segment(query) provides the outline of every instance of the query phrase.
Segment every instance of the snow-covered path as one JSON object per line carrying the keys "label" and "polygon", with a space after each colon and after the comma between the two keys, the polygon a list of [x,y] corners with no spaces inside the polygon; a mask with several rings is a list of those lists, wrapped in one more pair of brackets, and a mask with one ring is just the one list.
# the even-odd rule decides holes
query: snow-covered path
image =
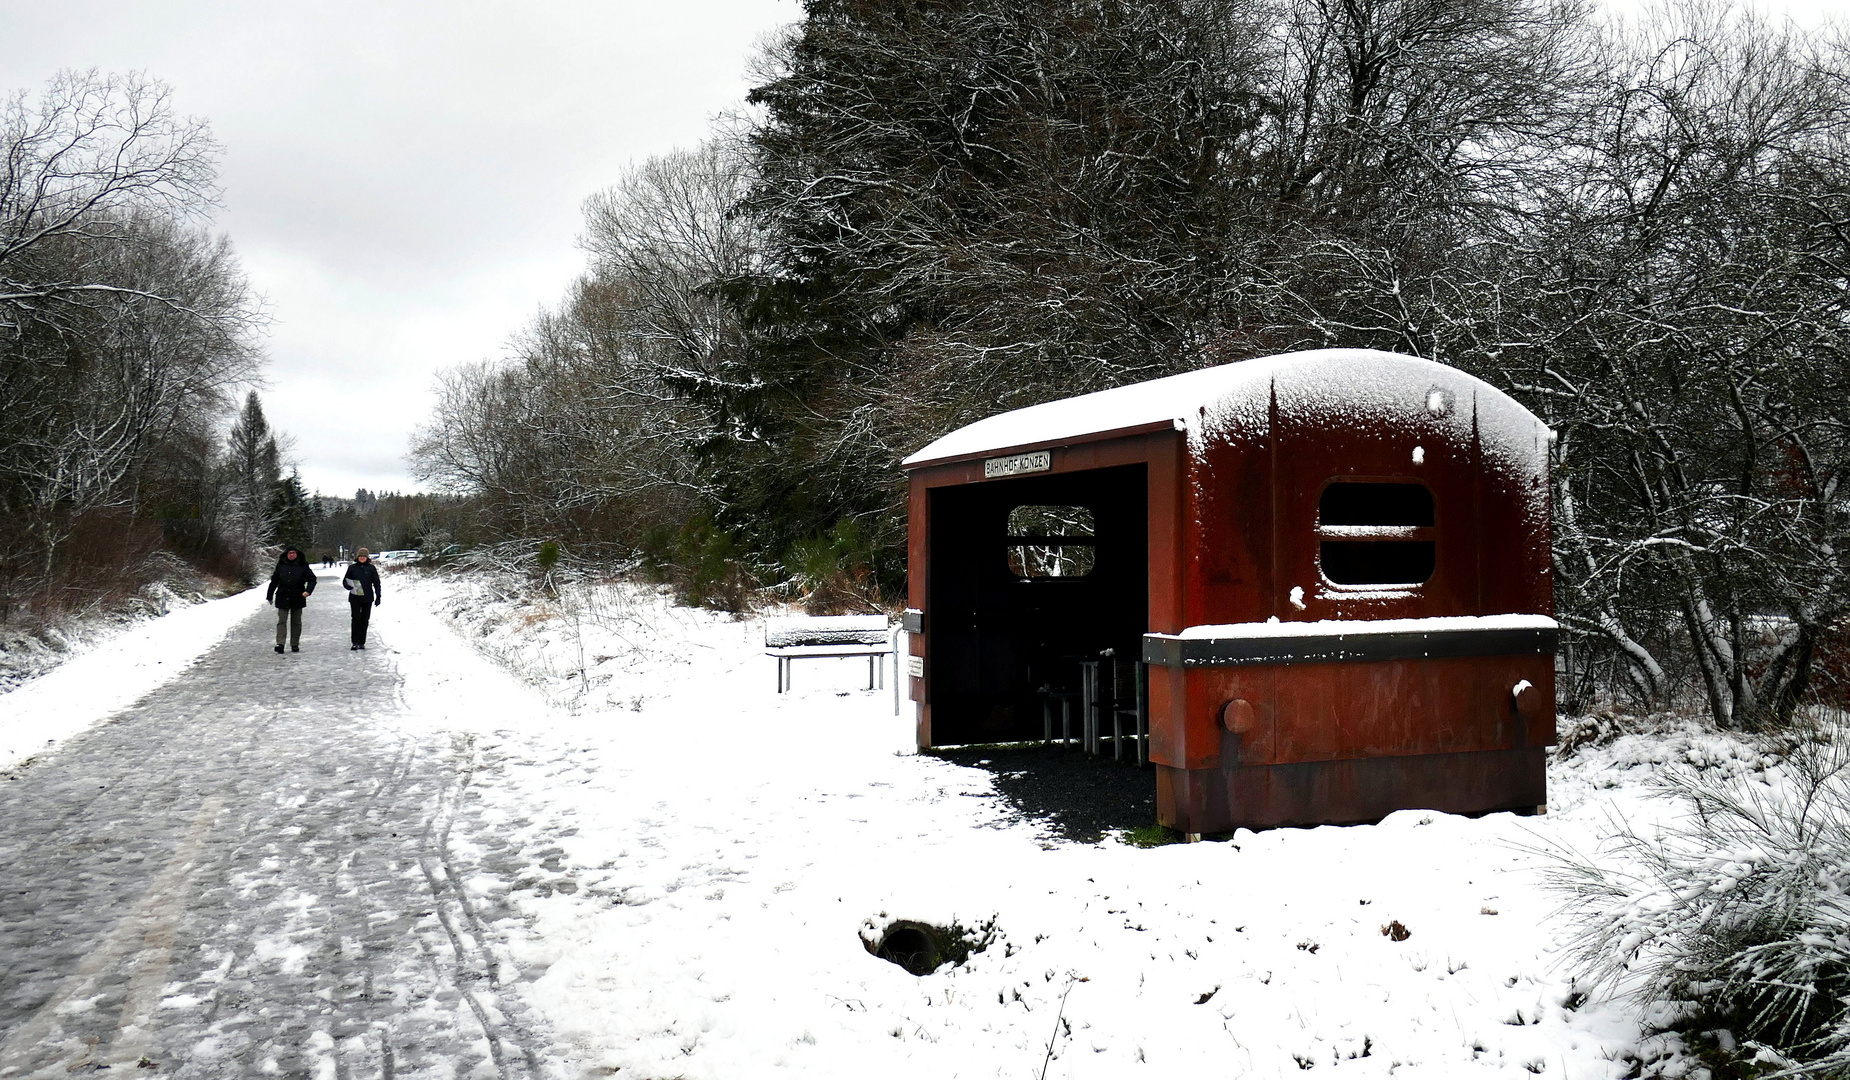
{"label": "snow-covered path", "polygon": [[183,675],[0,785],[0,1076],[68,1075],[75,1066],[158,1064],[160,1076],[538,1076],[546,1071],[543,1043],[515,997],[504,993],[494,924],[502,915],[496,891],[464,893],[460,878],[498,859],[492,838],[469,845],[474,864],[460,867],[450,838],[460,816],[466,832],[480,754],[473,735],[408,723],[390,620],[380,619],[368,651],[349,652],[337,582],[327,579],[311,608],[301,654],[272,652],[273,610],[253,613]]}

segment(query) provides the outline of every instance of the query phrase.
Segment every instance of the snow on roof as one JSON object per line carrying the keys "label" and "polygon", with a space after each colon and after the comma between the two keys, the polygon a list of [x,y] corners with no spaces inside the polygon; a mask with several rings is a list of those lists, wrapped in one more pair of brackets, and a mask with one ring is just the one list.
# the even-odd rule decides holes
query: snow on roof
{"label": "snow on roof", "polygon": [[1388,619],[1341,619],[1288,622],[1276,621],[1187,626],[1178,635],[1154,634],[1148,636],[1162,638],[1230,640],[1275,639],[1279,638],[1356,637],[1418,633],[1434,634],[1463,633],[1505,630],[1559,630],[1559,623],[1545,615],[1517,613],[1486,616],[1454,616]]}
{"label": "snow on roof", "polygon": [[1507,451],[1506,459],[1534,461],[1548,431],[1528,410],[1493,387],[1454,367],[1406,355],[1366,349],[1328,349],[1284,354],[1237,362],[1006,412],[960,428],[930,443],[902,463],[908,466],[1080,439],[1109,432],[1171,424],[1190,433],[1191,443],[1210,436],[1264,428],[1274,390],[1282,411],[1348,415],[1354,420],[1423,408],[1443,406],[1446,413],[1468,425],[1474,406],[1485,441]]}

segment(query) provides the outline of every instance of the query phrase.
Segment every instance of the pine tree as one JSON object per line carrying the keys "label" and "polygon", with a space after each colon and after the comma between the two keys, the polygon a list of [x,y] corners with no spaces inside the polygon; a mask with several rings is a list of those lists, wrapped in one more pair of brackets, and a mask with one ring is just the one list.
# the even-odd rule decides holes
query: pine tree
{"label": "pine tree", "polygon": [[304,558],[308,557],[318,517],[301,481],[299,473],[292,472],[289,476],[274,482],[266,514],[272,525],[274,541],[285,546],[294,546],[303,552]]}
{"label": "pine tree", "polygon": [[259,395],[252,389],[229,432],[225,465],[229,475],[228,485],[233,529],[247,564],[252,563],[259,549],[276,540],[275,523],[271,516],[273,494],[281,477],[280,448],[264,413]]}

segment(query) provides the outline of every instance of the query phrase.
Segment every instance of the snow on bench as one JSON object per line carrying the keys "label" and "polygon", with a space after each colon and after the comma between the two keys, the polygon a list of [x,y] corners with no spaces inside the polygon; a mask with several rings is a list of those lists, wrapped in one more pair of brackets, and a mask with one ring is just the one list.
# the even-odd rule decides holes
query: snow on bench
{"label": "snow on bench", "polygon": [[888,618],[883,615],[865,616],[827,616],[774,618],[766,620],[765,635],[766,653],[778,661],[778,693],[789,689],[791,663],[794,659],[866,656],[869,662],[869,690],[874,689],[881,672],[879,658],[891,654],[894,650]]}

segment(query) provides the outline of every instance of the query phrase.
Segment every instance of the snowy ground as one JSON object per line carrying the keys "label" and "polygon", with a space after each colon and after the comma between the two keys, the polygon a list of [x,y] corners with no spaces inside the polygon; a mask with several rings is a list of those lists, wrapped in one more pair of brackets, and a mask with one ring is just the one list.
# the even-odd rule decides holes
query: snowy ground
{"label": "snowy ground", "polygon": [[[793,693],[779,698],[758,623],[672,607],[650,592],[612,588],[569,594],[562,603],[499,600],[481,587],[426,580],[409,589],[560,707],[488,795],[500,813],[565,824],[546,863],[534,865],[515,896],[533,926],[516,959],[539,974],[525,991],[587,1073],[638,1076],[1116,1077],[1157,1068],[1174,1074],[1291,1075],[1316,1067],[1353,1075],[1449,1076],[1514,1070],[1578,1078],[1626,1076],[1640,1056],[1669,1076],[1688,1068],[1674,1041],[1643,1038],[1640,1017],[1614,1004],[1581,1004],[1556,955],[1563,928],[1537,886],[1535,845],[1593,846],[1616,817],[1639,821],[1665,812],[1640,786],[1653,765],[1672,759],[1758,768],[1757,756],[1730,740],[1687,733],[1617,740],[1557,769],[1547,818],[1400,813],[1375,826],[1243,833],[1230,842],[1153,848],[1059,842],[997,801],[989,773],[910,752],[910,719],[894,717],[890,690],[865,692],[862,661],[800,663]],[[995,928],[995,942],[964,964],[920,979],[866,953],[863,938],[899,918]]]}
{"label": "snowy ground", "polygon": [[[448,1078],[458,1076],[540,1077],[560,1072],[541,1025],[506,987],[499,925],[521,926],[504,908],[507,891],[475,895],[467,883],[512,874],[511,853],[480,820],[474,779],[484,760],[474,732],[413,717],[406,703],[404,670],[453,654],[454,638],[438,626],[436,649],[410,628],[377,634],[365,653],[346,648],[346,603],[323,592],[308,608],[301,652],[273,652],[274,614],[243,598],[184,612],[118,642],[120,655],[167,650],[174,678],[0,778],[0,1077],[47,1077],[112,1068],[205,1080],[236,1076]],[[71,698],[67,730],[87,720],[107,695]],[[182,666],[176,638],[209,644]],[[0,699],[0,714],[15,720],[14,703],[33,685]],[[145,682],[146,664],[125,666],[123,683]],[[492,701],[494,679],[475,700]]]}
{"label": "snowy ground", "polygon": [[152,556],[143,568],[154,577],[132,596],[104,598],[85,610],[61,615],[42,625],[0,627],[0,694],[4,694],[76,658],[111,646],[117,639],[167,615],[227,594],[231,587],[206,576],[170,555]]}
{"label": "snowy ground", "polygon": [[10,644],[15,651],[6,666],[16,674],[32,674],[0,697],[0,771],[47,750],[101,718],[127,706],[187,668],[222,639],[231,628],[262,606],[264,589],[251,589],[222,599],[200,602],[198,597],[173,597],[174,608],[157,618],[109,620],[75,629],[60,638],[63,648],[48,651],[39,640],[20,638]]}
{"label": "snowy ground", "polygon": [[[891,690],[864,691],[865,661],[799,662],[793,692],[778,696],[759,623],[674,607],[650,590],[618,587],[509,601],[477,583],[393,575],[373,626],[384,651],[319,653],[291,686],[313,697],[363,656],[394,692],[330,697],[290,713],[290,754],[312,762],[311,729],[408,792],[380,811],[446,821],[436,856],[366,832],[312,854],[326,869],[319,910],[310,884],[229,868],[224,881],[282,890],[246,920],[261,941],[303,944],[293,975],[318,978],[334,1012],[376,1034],[341,1036],[326,1018],[247,1037],[283,1069],[374,1075],[394,1024],[350,1003],[338,962],[391,944],[341,931],[338,912],[366,921],[347,885],[353,861],[442,858],[427,904],[478,920],[448,946],[430,919],[406,925],[430,971],[378,960],[441,1003],[462,987],[501,988],[505,1014],[537,1017],[519,1066],[533,1075],[649,1077],[1115,1077],[1157,1068],[1215,1075],[1477,1075],[1625,1076],[1641,1056],[1661,1075],[1690,1068],[1673,1041],[1642,1037],[1643,1018],[1615,1004],[1579,1003],[1556,954],[1564,930],[1536,883],[1536,844],[1593,845],[1615,817],[1637,821],[1665,811],[1643,795],[1642,778],[1670,759],[1749,770],[1762,763],[1738,743],[1685,730],[1625,738],[1576,755],[1551,775],[1553,813],[1543,819],[1403,812],[1376,826],[1242,833],[1231,842],[1151,848],[1063,842],[998,799],[992,773],[910,751],[910,719],[894,716]],[[205,606],[198,629],[143,628],[149,646],[174,658],[241,619],[243,628],[139,708],[206,678],[235,678],[265,618],[237,598]],[[898,918],[994,929],[988,949],[922,979],[869,954],[863,942]],[[291,959],[233,952],[225,967],[169,980],[157,1016],[201,1026],[227,976],[252,980]],[[72,791],[95,762],[134,756],[104,743],[127,730],[136,710],[45,755],[21,776],[57,777]],[[99,668],[85,698],[58,719],[68,732],[96,719],[154,676],[134,667],[119,678]],[[516,1076],[452,1004],[453,1070]],[[337,815],[298,820],[273,809],[236,819],[244,830],[278,829],[277,845],[345,827]],[[0,733],[52,715],[28,687],[0,698]],[[316,601],[302,659],[338,643],[337,606]],[[373,745],[417,748],[428,774],[367,758]],[[211,725],[210,705],[162,709]],[[503,1014],[492,1002],[479,1015],[490,1037]],[[420,901],[379,895],[389,915]],[[424,1075],[447,1075],[427,1042]],[[418,809],[415,791],[453,792]],[[365,772],[317,782],[356,786]]]}

